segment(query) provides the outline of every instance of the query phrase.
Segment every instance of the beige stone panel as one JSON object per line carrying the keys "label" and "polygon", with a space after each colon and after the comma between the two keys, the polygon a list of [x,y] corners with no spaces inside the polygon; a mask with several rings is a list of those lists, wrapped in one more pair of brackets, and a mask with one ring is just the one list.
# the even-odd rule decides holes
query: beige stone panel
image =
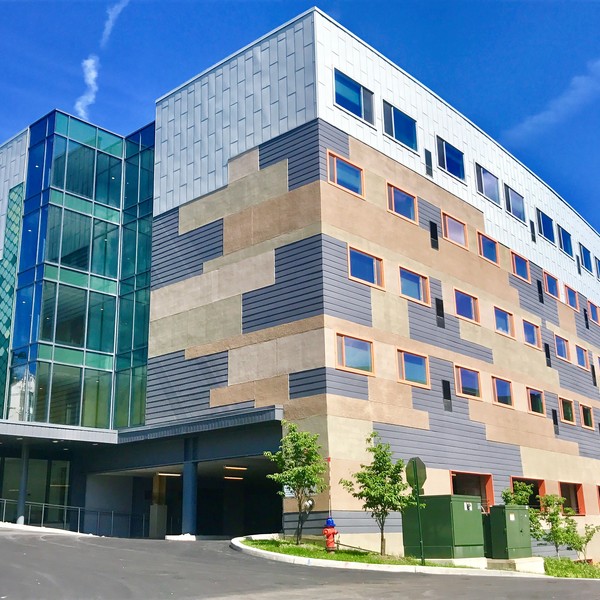
{"label": "beige stone panel", "polygon": [[[584,502],[586,515],[592,516],[592,515],[596,516],[600,515],[600,510],[599,501],[600,503],[599,493],[600,477],[599,477],[596,485],[584,485],[583,488]],[[595,520],[600,520],[597,516]]]}
{"label": "beige stone panel", "polygon": [[241,333],[241,297],[238,296],[221,300],[208,305],[199,307],[154,321],[150,323],[149,348],[149,356],[156,356],[184,349],[191,345],[205,344],[217,340],[222,340]]}
{"label": "beige stone panel", "polygon": [[[354,498],[351,493],[341,486],[340,480],[344,479],[353,481],[353,474],[359,471],[362,464],[367,464],[371,461],[370,457],[366,457],[361,461],[338,458],[332,458],[331,465],[331,491],[332,505],[336,510],[351,511],[358,511],[362,510],[362,502],[358,499]],[[364,439],[362,444],[364,447]]]}
{"label": "beige stone panel", "polygon": [[311,417],[327,415],[327,398],[325,394],[303,398],[290,399],[284,403],[284,416],[287,421],[299,421]]}
{"label": "beige stone panel", "polygon": [[287,161],[282,161],[273,165],[232,182],[228,186],[183,205],[179,209],[179,231],[180,235],[253,205],[274,197],[282,195],[288,191],[287,172]]}
{"label": "beige stone panel", "polygon": [[[380,551],[380,533],[367,533],[353,534],[340,531],[340,543],[362,549],[376,552]],[[401,533],[386,533],[385,537],[386,541],[386,554],[402,557],[404,555],[403,538]],[[376,523],[373,521],[374,527],[377,527]]]}
{"label": "beige stone panel", "polygon": [[170,315],[185,312],[204,305],[256,289],[271,285],[275,282],[274,253],[270,252],[241,260],[238,264],[226,265],[217,271],[213,271],[172,284],[151,292],[150,315],[150,321],[154,321]]}
{"label": "beige stone panel", "polygon": [[560,495],[560,487],[558,481],[545,480],[544,482],[545,486],[545,491],[547,495],[553,494],[554,495]]}
{"label": "beige stone panel", "polygon": [[577,327],[576,329],[575,311],[567,305],[561,302],[557,302],[557,310],[561,329],[568,331],[571,337],[578,337]]}
{"label": "beige stone panel", "polygon": [[[587,549],[587,558],[591,558],[596,562],[600,562],[600,534],[597,534],[591,541]],[[582,533],[586,524],[597,526],[600,525],[600,518],[595,512],[594,514],[581,518],[582,517],[576,519],[578,524],[578,530]],[[599,503],[595,502],[596,506]],[[587,504],[586,509],[587,511]]]}
{"label": "beige stone panel", "polygon": [[314,182],[278,197],[266,200],[226,217],[224,221],[224,238],[223,242],[225,255],[279,236],[286,233],[320,222],[320,187],[319,182]]}
{"label": "beige stone panel", "polygon": [[255,390],[254,389],[254,382],[236,385],[216,388],[211,389],[210,394],[210,406],[211,408],[246,402],[254,399]]}
{"label": "beige stone panel", "polygon": [[400,407],[408,408],[412,408],[412,386],[393,380],[384,379],[377,377],[369,378],[369,403],[376,403],[387,404]]}
{"label": "beige stone panel", "polygon": [[377,329],[387,330],[391,333],[404,337],[410,337],[409,328],[407,302],[406,299],[394,294],[392,291],[384,292],[377,290],[373,290],[371,295],[373,327]]}
{"label": "beige stone panel", "polygon": [[324,365],[325,359],[323,348],[323,334],[319,329],[299,334],[285,337],[230,350],[229,355],[229,385],[272,377],[279,375],[316,368]]}
{"label": "beige stone panel", "polygon": [[288,374],[268,379],[258,380],[254,382],[255,396],[255,406],[258,407],[284,404],[289,401],[289,385]]}
{"label": "beige stone panel", "polygon": [[256,331],[250,333],[235,335],[225,340],[221,340],[197,346],[192,346],[186,349],[186,359],[188,359],[251,345],[277,339],[278,338],[297,334],[319,329],[323,329],[324,323],[324,318],[322,314],[317,316]]}
{"label": "beige stone panel", "polygon": [[389,379],[387,380],[397,381],[398,377],[398,368],[396,346],[389,345],[384,343],[379,343],[374,345],[374,368],[378,378]]}
{"label": "beige stone panel", "polygon": [[387,211],[388,207],[387,190],[387,183],[385,178],[375,172],[368,170],[364,170],[364,176],[366,197],[366,201],[379,207]]}
{"label": "beige stone panel", "polygon": [[397,407],[387,404],[371,403],[371,416],[373,421],[395,425],[398,425],[427,430],[429,429],[429,414],[425,411],[420,411],[410,408]]}
{"label": "beige stone panel", "polygon": [[426,471],[427,473],[427,478],[423,487],[425,495],[447,495],[452,493],[452,489],[450,472],[447,470],[427,467]]}
{"label": "beige stone panel", "polygon": [[229,184],[251,174],[256,173],[259,169],[259,152],[258,148],[254,148],[235,157],[229,160],[228,165],[228,176]]}
{"label": "beige stone panel", "polygon": [[521,446],[521,455],[524,477],[528,477],[553,481],[585,483],[596,485],[600,482],[600,461],[586,457],[574,456],[558,451],[554,452]]}

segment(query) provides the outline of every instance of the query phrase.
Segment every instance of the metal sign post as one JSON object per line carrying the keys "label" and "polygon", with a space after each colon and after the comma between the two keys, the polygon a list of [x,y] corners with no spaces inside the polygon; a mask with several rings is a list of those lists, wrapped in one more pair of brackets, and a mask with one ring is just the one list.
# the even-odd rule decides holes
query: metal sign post
{"label": "metal sign post", "polygon": [[424,546],[422,528],[421,516],[420,497],[423,485],[427,477],[426,470],[426,466],[422,460],[418,457],[413,457],[408,461],[406,469],[407,482],[410,484],[416,497],[417,507],[417,519],[419,535],[419,541],[421,565],[425,565],[424,552]]}

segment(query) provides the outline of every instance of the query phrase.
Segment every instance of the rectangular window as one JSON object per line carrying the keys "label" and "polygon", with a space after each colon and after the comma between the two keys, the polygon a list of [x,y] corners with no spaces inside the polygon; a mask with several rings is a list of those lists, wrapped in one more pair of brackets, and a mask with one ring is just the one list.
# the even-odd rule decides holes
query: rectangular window
{"label": "rectangular window", "polygon": [[493,487],[493,479],[491,475],[487,474],[451,472],[452,494],[459,495],[465,495],[480,496],[482,508],[485,512],[489,512],[489,507],[494,504]]}
{"label": "rectangular window", "polygon": [[572,242],[571,234],[560,225],[557,224],[558,234],[558,241],[560,249],[564,252],[571,257],[573,257],[573,253]]}
{"label": "rectangular window", "polygon": [[512,406],[512,387],[511,382],[500,378],[493,377],[494,398],[495,402],[508,406]]}
{"label": "rectangular window", "polygon": [[417,201],[415,196],[409,194],[390,184],[388,184],[388,207],[390,211],[413,222],[417,222]]}
{"label": "rectangular window", "polygon": [[462,367],[456,366],[456,382],[457,394],[480,398],[481,396],[480,379],[479,372]]}
{"label": "rectangular window", "polygon": [[399,270],[400,276],[400,294],[405,297],[429,305],[430,301],[429,292],[429,286],[427,277],[421,275],[400,266]]}
{"label": "rectangular window", "polygon": [[523,257],[519,255],[514,252],[511,252],[513,274],[522,279],[530,283],[530,276],[529,261]]}
{"label": "rectangular window", "polygon": [[555,298],[560,300],[559,291],[559,286],[558,279],[546,272],[544,272],[544,277],[545,289],[546,293]]}
{"label": "rectangular window", "polygon": [[438,163],[440,167],[449,173],[462,180],[465,180],[464,165],[464,157],[462,152],[438,136],[437,141]]}
{"label": "rectangular window", "polygon": [[536,414],[545,415],[545,408],[544,395],[543,391],[531,388],[527,388],[529,411]]}
{"label": "rectangular window", "polygon": [[398,350],[398,357],[399,377],[401,381],[420,386],[429,387],[428,357],[419,355],[400,350]]}
{"label": "rectangular window", "polygon": [[594,425],[593,410],[591,406],[580,404],[581,418],[581,423],[584,428],[594,429]]}
{"label": "rectangular window", "polygon": [[374,124],[373,101],[373,93],[352,79],[336,69],[335,72],[335,103],[360,118],[371,124]]}
{"label": "rectangular window", "polygon": [[462,222],[444,213],[443,214],[443,236],[447,239],[463,247],[467,248],[467,232],[466,225]]}
{"label": "rectangular window", "polygon": [[455,297],[456,315],[475,322],[479,322],[479,318],[478,299],[475,297],[455,289]]}
{"label": "rectangular window", "polygon": [[349,250],[349,257],[350,277],[378,287],[383,287],[383,266],[382,259],[373,256],[350,247]]}
{"label": "rectangular window", "polygon": [[385,133],[413,150],[417,150],[416,121],[403,112],[398,109],[387,102],[383,100],[383,106],[384,128]]}
{"label": "rectangular window", "polygon": [[596,257],[594,257],[596,269],[596,275],[599,279],[600,277],[600,259],[599,259]]}
{"label": "rectangular window", "polygon": [[588,351],[582,347],[576,344],[576,357],[577,365],[582,368],[586,370],[590,370]]}
{"label": "rectangular window", "polygon": [[588,301],[588,305],[589,309],[590,319],[597,324],[600,325],[600,312],[598,306],[593,303],[590,301]]}
{"label": "rectangular window", "polygon": [[330,152],[328,154],[328,166],[329,164],[328,175],[329,181],[362,197],[363,195],[363,171],[358,167],[338,156]]}
{"label": "rectangular window", "polygon": [[499,333],[512,337],[515,335],[514,330],[514,319],[512,314],[504,310],[494,306],[495,326],[495,330]]}
{"label": "rectangular window", "polygon": [[480,193],[490,200],[499,205],[500,205],[500,199],[498,182],[498,178],[490,172],[478,164],[476,162],[476,168],[477,190]]}
{"label": "rectangular window", "polygon": [[555,243],[554,225],[553,221],[550,217],[540,210],[536,208],[538,225],[538,230],[539,234],[550,242]]}
{"label": "rectangular window", "polygon": [[495,264],[499,264],[498,251],[498,243],[491,238],[481,233],[478,233],[478,241],[479,253],[482,257],[491,262]]}
{"label": "rectangular window", "polygon": [[373,373],[373,359],[372,342],[355,338],[341,334],[337,334],[337,354],[338,366],[351,370],[363,373]]}
{"label": "rectangular window", "polygon": [[525,210],[524,197],[519,194],[507,185],[505,185],[505,198],[507,211],[525,224],[526,222],[526,215]]}
{"label": "rectangular window", "polygon": [[533,346],[537,348],[541,348],[541,334],[539,326],[525,320],[523,320],[523,324],[524,338],[526,344]]}
{"label": "rectangular window", "polygon": [[555,334],[555,339],[556,355],[560,358],[569,361],[570,359],[570,355],[569,342],[564,338]]}
{"label": "rectangular window", "polygon": [[579,311],[578,295],[576,291],[567,285],[565,285],[565,297],[567,305],[574,309],[574,310]]}
{"label": "rectangular window", "polygon": [[580,256],[582,265],[588,272],[593,273],[592,266],[592,257],[590,251],[584,246],[580,243],[579,245],[580,249]]}
{"label": "rectangular window", "polygon": [[532,492],[530,496],[527,505],[531,508],[540,509],[540,501],[538,496],[542,496],[546,495],[545,482],[542,480],[527,479],[519,477],[511,477],[511,488],[515,489],[514,488],[514,482],[521,482],[532,486]]}
{"label": "rectangular window", "polygon": [[583,485],[576,483],[569,483],[559,482],[560,494],[565,500],[563,508],[568,508],[578,515],[585,515],[585,509],[583,491]]}
{"label": "rectangular window", "polygon": [[563,398],[559,398],[559,403],[561,420],[571,424],[575,424],[574,401]]}

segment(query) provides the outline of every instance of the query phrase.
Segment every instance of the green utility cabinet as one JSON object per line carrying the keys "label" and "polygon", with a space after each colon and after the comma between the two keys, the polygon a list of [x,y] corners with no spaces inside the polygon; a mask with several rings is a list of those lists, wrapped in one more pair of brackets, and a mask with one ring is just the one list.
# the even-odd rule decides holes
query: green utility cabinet
{"label": "green utility cabinet", "polygon": [[[424,553],[425,558],[467,558],[484,556],[484,539],[481,512],[481,500],[480,496],[455,495],[443,495],[439,496],[422,496],[421,501],[425,506],[421,508],[421,519],[423,535]],[[404,550],[407,556],[420,557],[419,531],[416,507],[410,507],[404,511],[402,518]]]}
{"label": "green utility cabinet", "polygon": [[516,505],[497,505],[490,508],[488,520],[489,534],[488,540],[491,545],[491,550],[486,544],[486,556],[495,559],[512,559],[532,556],[532,550],[528,507]]}

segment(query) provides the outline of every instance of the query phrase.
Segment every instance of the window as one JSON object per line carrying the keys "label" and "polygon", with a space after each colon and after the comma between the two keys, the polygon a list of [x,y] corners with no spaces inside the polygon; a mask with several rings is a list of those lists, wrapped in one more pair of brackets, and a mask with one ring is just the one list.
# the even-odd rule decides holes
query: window
{"label": "window", "polygon": [[358,195],[363,196],[363,170],[356,166],[336,155],[329,153],[328,159],[329,171],[328,173],[329,181]]}
{"label": "window", "polygon": [[417,150],[416,121],[400,110],[385,101],[383,103],[384,129],[385,133],[413,150]]}
{"label": "window", "polygon": [[593,273],[592,268],[592,257],[590,251],[584,246],[580,243],[579,245],[580,249],[580,256],[582,265],[588,272]]}
{"label": "window", "polygon": [[479,318],[478,299],[475,297],[455,289],[455,294],[456,314],[459,316],[472,321],[479,322]]}
{"label": "window", "polygon": [[576,515],[585,515],[585,509],[583,491],[583,487],[581,484],[573,483],[567,483],[559,482],[560,494],[565,500],[563,508],[570,508]]}
{"label": "window", "polygon": [[540,235],[549,241],[555,244],[555,240],[554,225],[553,220],[541,210],[537,209],[536,212],[537,212],[538,230]]}
{"label": "window", "polygon": [[497,307],[494,307],[495,323],[495,330],[500,333],[514,338],[514,322],[513,315],[506,311]]}
{"label": "window", "polygon": [[568,255],[573,257],[573,252],[571,234],[567,231],[560,225],[557,224],[558,236],[558,241],[560,249]]}
{"label": "window", "polygon": [[577,365],[582,368],[588,370],[590,369],[588,351],[582,347],[576,344],[576,357]]}
{"label": "window", "polygon": [[599,259],[596,257],[594,257],[595,261],[596,269],[596,275],[599,279],[600,277],[600,259]]}
{"label": "window", "polygon": [[569,361],[570,357],[569,342],[564,338],[555,334],[555,338],[556,354],[559,358]]}
{"label": "window", "polygon": [[400,266],[400,294],[405,297],[421,302],[425,304],[429,304],[429,287],[427,278],[419,274],[404,268]]}
{"label": "window", "polygon": [[475,397],[481,397],[480,381],[479,372],[462,367],[456,366],[456,382],[457,394]]}
{"label": "window", "polygon": [[532,492],[527,503],[530,508],[540,508],[540,502],[538,496],[542,496],[546,495],[545,483],[544,480],[539,480],[527,479],[519,477],[511,477],[511,488],[515,489],[514,488],[514,482],[521,482],[532,486]]}
{"label": "window", "polygon": [[481,233],[478,233],[478,239],[479,253],[482,257],[495,264],[498,264],[499,260],[498,255],[498,243],[491,238]]}
{"label": "window", "polygon": [[498,178],[490,172],[478,164],[476,164],[477,191],[500,206],[500,198],[498,186]]}
{"label": "window", "polygon": [[482,509],[487,512],[490,506],[494,503],[492,475],[486,474],[451,472],[452,490],[452,494],[459,495],[471,495],[481,497],[482,505]]}
{"label": "window", "polygon": [[529,411],[536,414],[545,415],[545,410],[544,395],[543,391],[531,388],[527,388]]}
{"label": "window", "polygon": [[371,342],[355,338],[340,334],[337,334],[337,357],[339,366],[352,370],[367,373],[373,373],[373,355]]}
{"label": "window", "polygon": [[349,257],[350,277],[379,287],[383,287],[383,268],[382,259],[373,256],[350,247],[349,250]]}
{"label": "window", "polygon": [[575,290],[571,288],[567,285],[565,285],[565,295],[566,303],[572,308],[577,311],[579,310],[578,294]]}
{"label": "window", "polygon": [[523,257],[513,252],[511,254],[512,260],[513,274],[526,281],[529,283],[530,282],[530,278],[529,261]]}
{"label": "window", "polygon": [[392,185],[388,184],[388,207],[390,211],[413,222],[417,222],[417,204],[416,197],[407,193]]}
{"label": "window", "polygon": [[594,428],[593,410],[591,406],[584,405],[580,404],[581,418],[581,423],[584,428],[588,428],[593,430]]}
{"label": "window", "polygon": [[462,180],[465,179],[463,153],[453,146],[438,136],[437,141],[438,163],[440,167],[449,173]]}
{"label": "window", "polygon": [[555,298],[559,300],[559,288],[558,279],[546,272],[544,272],[544,280],[546,293]]}
{"label": "window", "polygon": [[467,248],[467,234],[466,225],[462,222],[444,213],[443,214],[443,234],[445,238],[463,247]]}
{"label": "window", "polygon": [[593,303],[590,301],[588,301],[589,312],[590,318],[595,323],[600,325],[600,317],[599,310],[598,306]]}
{"label": "window", "polygon": [[371,124],[374,124],[373,107],[373,93],[349,77],[335,69],[335,103],[360,118]]}
{"label": "window", "polygon": [[525,320],[523,320],[523,324],[524,338],[526,344],[533,346],[537,348],[541,348],[541,335],[539,326]]}
{"label": "window", "polygon": [[400,380],[409,383],[426,387],[429,387],[429,382],[428,359],[427,357],[400,350],[398,352],[398,363]]}
{"label": "window", "polygon": [[507,185],[505,185],[505,193],[506,207],[508,212],[524,223],[526,222],[524,199],[523,197]]}
{"label": "window", "polygon": [[512,387],[511,382],[500,378],[493,377],[494,397],[495,402],[508,406],[512,406],[513,403],[512,398]]}
{"label": "window", "polygon": [[568,423],[575,424],[574,401],[563,398],[559,398],[559,403],[561,420]]}

